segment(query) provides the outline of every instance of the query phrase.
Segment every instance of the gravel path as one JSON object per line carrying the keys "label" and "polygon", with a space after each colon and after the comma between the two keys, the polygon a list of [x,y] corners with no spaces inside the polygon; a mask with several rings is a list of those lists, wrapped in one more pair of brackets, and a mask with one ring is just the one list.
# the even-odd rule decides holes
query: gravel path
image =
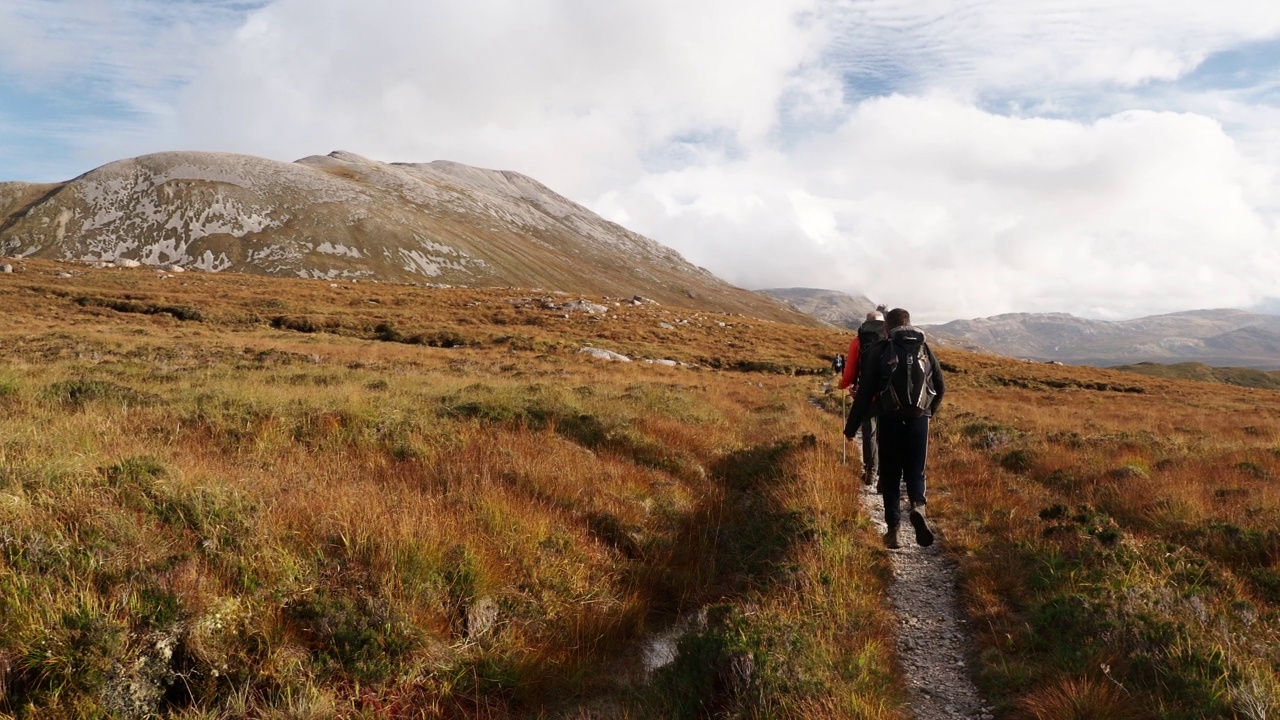
{"label": "gravel path", "polygon": [[[904,525],[901,537],[902,549],[889,551],[892,560],[894,579],[889,591],[889,599],[898,624],[896,649],[910,688],[910,710],[915,720],[949,720],[953,718],[989,719],[994,717],[972,681],[966,665],[970,646],[968,625],[959,609],[955,568],[940,550],[941,539],[929,548],[917,547],[911,527]],[[872,487],[865,487],[859,498],[881,534],[886,531],[881,500]]]}

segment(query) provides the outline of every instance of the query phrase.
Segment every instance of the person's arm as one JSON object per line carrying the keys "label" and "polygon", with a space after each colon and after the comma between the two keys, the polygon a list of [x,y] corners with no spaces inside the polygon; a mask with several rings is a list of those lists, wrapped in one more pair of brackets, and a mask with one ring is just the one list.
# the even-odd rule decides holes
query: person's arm
{"label": "person's arm", "polygon": [[859,360],[860,342],[859,338],[855,335],[850,344],[840,382],[839,387],[841,389],[850,388],[856,375],[856,370]]}
{"label": "person's arm", "polygon": [[878,377],[879,373],[878,362],[869,362],[866,376],[859,379],[854,401],[845,426],[844,435],[849,438],[854,437],[865,419],[870,414],[874,392],[873,388],[877,387],[879,383]]}
{"label": "person's arm", "polygon": [[932,376],[934,383],[935,397],[932,402],[930,408],[931,416],[941,405],[945,391],[945,384],[943,371],[941,365],[932,351],[926,343],[926,350],[933,368]]}

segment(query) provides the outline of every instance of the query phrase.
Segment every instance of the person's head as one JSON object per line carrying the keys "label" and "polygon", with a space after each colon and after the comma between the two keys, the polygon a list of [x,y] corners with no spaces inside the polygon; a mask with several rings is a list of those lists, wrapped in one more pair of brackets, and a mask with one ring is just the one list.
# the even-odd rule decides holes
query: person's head
{"label": "person's head", "polygon": [[891,330],[895,328],[910,325],[911,321],[910,316],[908,311],[902,308],[896,308],[886,313],[886,322],[887,328]]}
{"label": "person's head", "polygon": [[867,321],[883,321],[885,316],[879,311],[874,311],[867,313],[866,318]]}

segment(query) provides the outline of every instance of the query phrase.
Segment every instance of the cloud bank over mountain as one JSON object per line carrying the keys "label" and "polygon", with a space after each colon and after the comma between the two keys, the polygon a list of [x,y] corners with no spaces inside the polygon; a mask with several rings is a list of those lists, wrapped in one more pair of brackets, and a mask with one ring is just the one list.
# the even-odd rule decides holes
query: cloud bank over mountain
{"label": "cloud bank over mountain", "polygon": [[[0,91],[0,147],[16,146],[36,135],[23,112],[64,118],[50,129],[76,173],[120,157],[173,148],[245,152],[286,161],[338,146],[384,161],[448,160],[527,173],[629,228],[665,243],[725,279],[747,287],[822,287],[865,295],[910,308],[921,322],[1044,310],[1112,320],[1201,307],[1276,308],[1280,147],[1280,8],[1242,0],[1102,3],[990,1],[956,10],[953,3],[870,0],[622,0],[605,4],[571,0],[480,0],[470,3],[314,0],[262,2],[130,0],[108,9],[84,0],[57,3],[17,0],[0,11],[0,35],[28,38],[0,52],[2,77],[26,79]],[[62,25],[57,38],[88,34],[93,53],[58,51],[38,42],[54,6],[68,18],[79,4],[106,16],[92,26]],[[58,95],[37,79],[45,71],[82,80],[109,109],[95,126],[93,109]],[[26,167],[49,173],[56,151]],[[76,110],[58,116],[59,101]]]}

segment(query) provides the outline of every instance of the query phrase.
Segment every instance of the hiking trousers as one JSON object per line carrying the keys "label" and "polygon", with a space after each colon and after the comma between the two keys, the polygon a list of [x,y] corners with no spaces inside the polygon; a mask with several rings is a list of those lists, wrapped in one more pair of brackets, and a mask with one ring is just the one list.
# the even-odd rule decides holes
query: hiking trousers
{"label": "hiking trousers", "polygon": [[883,416],[878,419],[877,437],[879,451],[880,473],[879,487],[884,501],[884,517],[887,525],[894,528],[900,524],[901,512],[901,492],[904,481],[909,501],[918,504],[925,504],[925,469],[929,432],[930,417],[915,418],[906,420]]}
{"label": "hiking trousers", "polygon": [[879,472],[879,453],[877,437],[877,418],[869,415],[862,423],[860,429],[862,453],[862,459],[864,474],[869,474],[873,477],[877,477]]}

